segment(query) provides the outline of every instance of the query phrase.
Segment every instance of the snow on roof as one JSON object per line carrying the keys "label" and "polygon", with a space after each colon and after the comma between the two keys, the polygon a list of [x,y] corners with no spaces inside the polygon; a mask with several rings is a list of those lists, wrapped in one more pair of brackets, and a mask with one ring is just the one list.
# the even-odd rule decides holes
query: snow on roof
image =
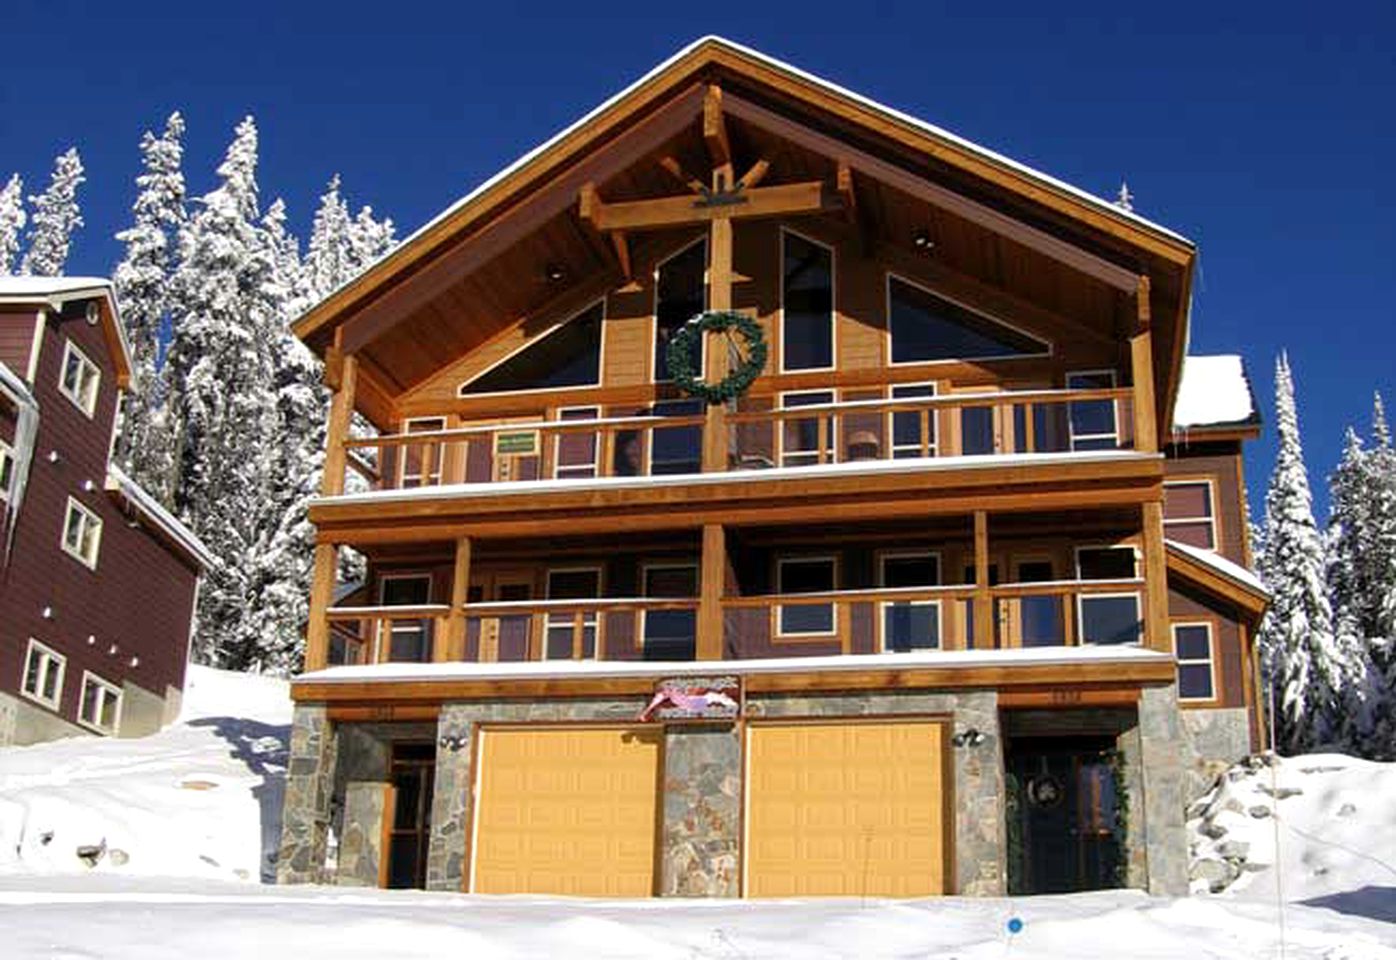
{"label": "snow on roof", "polygon": [[115,465],[108,465],[107,489],[118,491],[152,522],[188,552],[206,569],[217,564],[218,560],[205,544],[184,524],[167,511],[157,500]]}
{"label": "snow on roof", "polygon": [[1257,412],[1242,358],[1237,355],[1216,355],[1212,356],[1189,356],[1185,358],[1174,410],[1174,430],[1183,430],[1194,427],[1255,423]]}
{"label": "snow on roof", "polygon": [[0,360],[0,389],[13,394],[15,401],[33,407],[37,407],[37,403],[26,381],[7,366],[4,362]]}
{"label": "snow on roof", "polygon": [[1217,553],[1171,539],[1164,539],[1167,547],[1184,554],[1191,559],[1244,586],[1267,597],[1271,595],[1270,590],[1254,572],[1224,557]]}
{"label": "snow on roof", "polygon": [[701,676],[773,674],[810,671],[836,672],[886,668],[906,669],[927,668],[965,669],[1013,664],[1060,665],[1172,661],[1172,654],[1130,646],[1082,646],[1023,648],[987,651],[965,650],[770,658],[738,660],[674,662],[572,660],[480,663],[468,662],[394,663],[360,666],[337,666],[301,675],[299,681],[323,683],[351,683],[366,680],[426,680],[430,681]]}
{"label": "snow on roof", "polygon": [[54,309],[60,309],[65,302],[76,299],[94,297],[105,297],[110,305],[114,327],[122,350],[126,368],[131,369],[131,351],[124,325],[121,319],[113,285],[109,279],[100,277],[0,276],[0,302],[23,303],[42,301]]}

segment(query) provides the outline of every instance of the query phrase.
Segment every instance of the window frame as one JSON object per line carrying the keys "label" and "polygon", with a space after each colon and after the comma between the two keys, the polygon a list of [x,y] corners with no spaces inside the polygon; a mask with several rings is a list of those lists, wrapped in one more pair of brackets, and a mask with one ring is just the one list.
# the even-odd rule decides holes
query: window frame
{"label": "window frame", "polygon": [[[919,399],[935,398],[941,396],[939,381],[929,381],[889,384],[887,390],[888,400],[907,399],[918,399],[915,395],[899,397],[896,391],[906,389],[929,389],[929,394]],[[914,458],[921,458],[921,444],[912,445],[899,445],[896,441],[896,418],[900,412],[888,411],[886,425],[889,459],[899,459],[897,455],[899,450],[914,450]],[[927,426],[930,435],[926,443],[927,458],[939,457],[940,429],[938,418],[941,411],[934,406],[928,409]],[[920,430],[919,413],[903,411],[899,415],[918,417],[917,429]],[[913,457],[909,456],[900,459],[911,459]]]}
{"label": "window frame", "polygon": [[[600,428],[592,435],[592,451],[590,464],[569,464],[564,467],[561,463],[561,451],[564,434],[556,432],[553,437],[553,444],[551,468],[553,479],[593,479],[601,476],[600,468],[601,460],[601,433]],[[602,409],[600,405],[589,404],[556,407],[550,420],[570,423],[601,419]],[[581,470],[591,470],[589,474],[561,475],[562,470],[572,471]],[[574,417],[569,419],[567,414],[588,413],[586,417]]]}
{"label": "window frame", "polygon": [[[809,450],[787,451],[786,446],[786,427],[797,421],[793,419],[777,419],[775,463],[782,468],[791,467],[800,468],[820,465],[817,436],[816,432],[815,446]],[[833,387],[784,391],[777,395],[778,410],[800,409],[788,405],[789,398],[816,394],[828,395],[829,399],[810,406],[839,403],[839,392]],[[825,465],[840,462],[838,455],[839,446],[838,437],[841,419],[837,413],[822,414],[829,422],[826,435]],[[810,463],[786,463],[787,456],[813,458]],[[822,417],[817,414],[805,419],[817,421]]]}
{"label": "window frame", "polygon": [[[835,247],[795,230],[783,226],[780,230],[779,254],[780,276],[778,295],[779,373],[812,373],[834,371],[838,366],[838,316],[837,251]],[[794,236],[814,246],[822,248],[829,253],[830,269],[829,349],[831,360],[830,364],[825,366],[792,368],[787,365],[785,310],[786,293],[785,282],[786,241],[788,236]]]}
{"label": "window frame", "polygon": [[[665,426],[660,423],[642,428],[644,437],[644,476],[684,476],[702,472],[703,438],[704,425],[688,426]],[[696,463],[697,470],[686,473],[669,473],[655,474],[654,467],[655,433],[664,430],[681,431],[679,430],[697,431],[697,457],[690,461],[661,460],[660,463]],[[699,398],[685,397],[671,397],[654,400],[650,403],[644,415],[652,417],[674,416],[679,417],[703,416],[703,403]],[[658,412],[666,405],[692,405],[695,409],[690,413],[675,413],[669,414]]]}
{"label": "window frame", "polygon": [[[521,344],[483,369],[471,375],[457,385],[456,394],[457,399],[475,399],[519,396],[591,389],[603,386],[605,378],[606,342],[606,324],[609,314],[608,295],[602,295],[549,326],[545,331]],[[559,331],[570,322],[579,319],[599,305],[601,309],[597,377],[595,383],[474,393],[466,391],[466,387],[487,375],[522,352],[538,344]],[[527,323],[530,317],[526,317],[515,326],[521,326]]]}
{"label": "window frame", "polygon": [[[1178,699],[1180,703],[1199,705],[1217,704],[1220,700],[1220,687],[1218,674],[1217,631],[1215,622],[1209,619],[1182,618],[1169,621],[1169,631],[1172,650],[1178,670],[1175,680],[1177,684]],[[1195,627],[1206,628],[1208,655],[1207,660],[1189,659],[1185,660],[1179,656],[1177,632],[1179,628],[1192,628]],[[1185,665],[1198,665],[1207,663],[1210,689],[1210,695],[1206,697],[1190,697],[1182,695],[1181,668]]]}
{"label": "window frame", "polygon": [[[696,593],[701,593],[701,563],[697,560],[688,561],[676,560],[642,561],[640,566],[639,593],[642,598],[650,599],[648,579],[649,573],[654,570],[693,570]],[[641,608],[639,622],[635,639],[637,649],[643,653],[646,647],[646,637],[648,610]],[[695,655],[696,653],[696,609],[695,612]],[[695,595],[694,600],[700,599]]]}
{"label": "window frame", "polygon": [[[915,607],[934,607],[935,613],[937,646],[923,649],[927,651],[940,651],[946,649],[944,631],[944,606],[939,598],[898,601],[883,600],[878,605],[877,628],[878,636],[877,649],[883,653],[899,653],[889,648],[886,615],[888,609],[900,605]],[[929,549],[884,549],[874,553],[879,588],[888,589],[886,581],[886,560],[930,558],[934,560],[936,569],[936,582],[924,586],[935,587],[943,585],[944,573],[941,551]],[[913,650],[908,652],[923,652],[923,650]]]}
{"label": "window frame", "polygon": [[[391,657],[394,634],[420,631],[426,642],[429,662],[431,649],[437,639],[432,634],[429,618],[422,618],[418,620],[402,622],[392,620],[388,623],[387,650],[383,650],[383,638],[381,625],[374,639],[374,663],[401,662],[424,662],[422,661],[393,661]],[[383,607],[391,607],[396,605],[387,603],[385,597],[387,584],[392,581],[415,580],[425,580],[427,585],[426,598],[423,603],[431,604],[435,577],[429,572],[399,572],[378,575],[378,604]],[[411,606],[405,603],[400,606]],[[409,627],[405,624],[416,624]]]}
{"label": "window frame", "polygon": [[[1079,450],[1076,446],[1078,439],[1090,440],[1108,438],[1113,439],[1114,447],[1105,449],[1121,450],[1122,432],[1119,402],[1115,400],[1101,401],[1067,401],[1066,421],[1069,452],[1103,452],[1098,450],[1085,449]],[[1105,434],[1077,434],[1071,416],[1073,403],[1109,403],[1112,414],[1113,432]],[[1107,375],[1110,380],[1110,385],[1107,389],[1116,389],[1120,383],[1116,370],[1109,368],[1069,370],[1064,375],[1065,389],[1093,389],[1072,387],[1071,381],[1073,377]]]}
{"label": "window frame", "polygon": [[[439,486],[444,482],[446,441],[436,441],[435,462],[434,469],[427,469],[424,444],[431,443],[425,440],[422,444],[404,444],[398,457],[397,472],[397,489],[414,489],[433,486]],[[448,417],[438,415],[406,418],[401,422],[402,434],[411,435],[413,426],[429,423],[435,423],[440,425],[421,432],[449,429]],[[413,446],[419,447],[422,472],[413,474],[407,473],[408,449]],[[410,488],[404,485],[409,478],[416,480],[415,486]]]}
{"label": "window frame", "polygon": [[[790,603],[790,607],[826,605],[830,608],[830,629],[826,631],[788,631],[784,629],[784,610],[787,604],[775,604],[772,608],[773,619],[772,632],[773,640],[805,641],[810,640],[826,640],[837,637],[839,630],[837,604],[831,601],[821,603]],[[831,592],[838,592],[840,580],[840,558],[838,554],[805,554],[794,553],[777,556],[775,560],[775,585],[777,595],[785,596],[783,570],[786,565],[792,563],[828,562],[832,567]],[[790,594],[793,598],[799,594]]]}
{"label": "window frame", "polygon": [[[945,293],[895,270],[886,270],[884,274],[884,308],[886,364],[888,368],[909,367],[939,364],[956,364],[1051,358],[1055,353],[1055,344],[1004,319],[997,314]],[[892,284],[894,280],[955,305],[1036,343],[1042,344],[1045,350],[1038,353],[999,355],[969,358],[947,358],[931,360],[908,360],[898,361],[894,359],[892,320]]]}
{"label": "window frame", "polygon": [[[1144,622],[1142,586],[1140,590],[1085,593],[1077,590],[1074,598],[1075,636],[1070,639],[1078,646],[1133,646],[1146,647],[1148,643],[1148,624]],[[1112,599],[1130,596],[1134,599],[1141,625],[1139,640],[1120,644],[1099,644],[1085,640],[1084,627],[1084,603],[1089,599]],[[1131,550],[1134,566],[1134,575],[1128,579],[1140,580],[1142,553],[1138,544],[1126,542],[1100,542],[1074,545],[1073,550],[1073,568],[1077,582],[1099,582],[1094,580],[1088,580],[1082,576],[1080,555],[1083,550]]]}
{"label": "window frame", "polygon": [[1142,551],[1138,544],[1130,542],[1098,542],[1073,545],[1073,570],[1077,581],[1084,582],[1097,582],[1083,577],[1081,570],[1080,555],[1082,551],[1099,550],[1131,550],[1134,561],[1134,575],[1130,579],[1141,579],[1140,572],[1140,566],[1142,558]]}
{"label": "window frame", "polygon": [[[1221,526],[1218,514],[1217,483],[1215,477],[1207,475],[1182,476],[1164,480],[1163,485],[1165,489],[1165,509],[1162,521],[1164,535],[1168,536],[1169,525],[1195,525],[1205,522],[1209,525],[1212,547],[1198,547],[1220,555],[1222,551]],[[1207,488],[1208,505],[1212,515],[1205,517],[1180,517],[1168,518],[1166,510],[1166,488],[1202,485]]]}
{"label": "window frame", "polygon": [[[83,670],[77,714],[77,722],[85,728],[104,736],[115,736],[119,734],[124,696],[122,688],[89,670]],[[115,696],[114,721],[110,730],[100,724],[100,711],[96,721],[89,721],[86,715],[87,692],[90,685],[94,685]]]}
{"label": "window frame", "polygon": [[[20,687],[21,694],[28,699],[57,712],[61,710],[66,676],[67,657],[37,639],[30,637],[27,645]],[[27,688],[31,661],[36,654],[44,658],[44,666],[39,679],[38,690],[32,691]],[[57,676],[54,684],[55,694],[52,699],[45,697],[42,693],[47,678],[56,664]]]}
{"label": "window frame", "polygon": [[[703,287],[703,311],[710,309],[711,299],[710,279],[711,265],[711,252],[709,248],[707,235],[703,234],[683,243],[671,253],[655,262],[652,273],[652,287],[647,364],[650,384],[673,384],[673,378],[660,379],[657,361],[658,351],[660,284],[660,274],[664,265],[686,253],[694,247],[701,244],[704,250]],[[707,336],[700,339],[700,354],[698,366],[698,375],[700,379],[707,374]]]}
{"label": "window frame", "polygon": [[[543,577],[543,597],[544,601],[553,599],[552,583],[554,574],[589,572],[596,574],[596,595],[590,599],[601,600],[605,595],[605,564],[573,564],[561,566],[550,566],[545,569]],[[571,614],[555,614],[549,611],[543,615],[540,661],[564,662],[574,660],[570,654],[566,657],[549,657],[549,634],[552,629],[565,627],[570,633],[574,627]],[[589,626],[594,632],[594,649],[591,657],[585,656],[585,643],[580,661],[602,659],[603,630],[600,610],[583,614],[583,636]],[[566,622],[553,622],[553,617],[567,616]]]}
{"label": "window frame", "polygon": [[15,459],[12,445],[0,437],[0,503],[9,503],[13,486],[15,463]]}
{"label": "window frame", "polygon": [[[90,419],[94,418],[101,387],[101,368],[70,338],[66,338],[62,362],[60,367],[59,390],[74,406]],[[71,391],[67,382],[70,359],[75,357],[79,362],[79,383]],[[91,370],[91,396],[85,399],[81,396],[83,384],[81,374],[87,370]]]}
{"label": "window frame", "polygon": [[[99,563],[103,526],[103,521],[97,513],[70,494],[65,508],[63,524],[60,533],[60,547],[64,553],[81,563],[90,570],[96,571]],[[70,519],[75,513],[82,517],[84,522],[82,530],[90,526],[96,530],[93,537],[90,558],[82,552],[69,546],[68,537]],[[80,545],[85,538],[80,531],[79,538]]]}

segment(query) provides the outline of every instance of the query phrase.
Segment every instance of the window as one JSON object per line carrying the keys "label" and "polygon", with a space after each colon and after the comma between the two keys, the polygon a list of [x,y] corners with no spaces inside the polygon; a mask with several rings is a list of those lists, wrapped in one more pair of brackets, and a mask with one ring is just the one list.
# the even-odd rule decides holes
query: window
{"label": "window", "polygon": [[[437,441],[423,441],[405,445],[401,449],[400,488],[405,489],[441,484],[445,449],[444,443]],[[440,416],[406,420],[405,432],[409,434],[446,430],[446,420]]]}
{"label": "window", "polygon": [[[805,418],[791,418],[782,420],[780,429],[781,445],[781,466],[805,466],[820,463],[819,438],[821,419],[818,415]],[[798,393],[786,393],[781,396],[782,408],[791,408],[834,403],[834,391],[810,391]],[[836,420],[831,414],[822,418],[824,434],[824,462],[834,462]]]}
{"label": "window", "polygon": [[[1068,419],[1072,451],[1097,450],[1110,450],[1119,448],[1119,431],[1117,406],[1114,400],[1087,400],[1068,402]],[[1114,372],[1109,370],[1068,373],[1066,380],[1068,389],[1088,390],[1113,388],[1116,384]]]}
{"label": "window", "polygon": [[12,447],[4,441],[0,439],[0,502],[7,502],[12,491],[14,472],[14,457]]}
{"label": "window", "polygon": [[1164,524],[1165,535],[1174,540],[1208,550],[1217,550],[1216,519],[1213,506],[1213,484],[1207,480],[1192,481],[1171,481],[1164,484]]}
{"label": "window", "polygon": [[[667,360],[668,345],[674,334],[691,319],[705,310],[706,302],[707,244],[705,240],[696,242],[662,263],[657,270],[656,285],[654,378],[656,382],[671,380]],[[700,362],[700,370],[704,369],[704,363]]]}
{"label": "window", "polygon": [[[781,558],[777,564],[777,592],[781,595],[828,592],[835,590],[836,576],[836,564],[833,557],[800,557],[796,558]],[[795,605],[781,605],[777,607],[777,633],[781,636],[828,636],[834,634],[834,606],[831,602]]]}
{"label": "window", "polygon": [[[692,660],[696,658],[696,610],[644,610],[641,616],[642,624],[641,631],[644,660]],[[695,563],[676,564],[648,564],[643,567],[643,595],[648,598],[696,598],[699,592],[698,567]]]}
{"label": "window", "polygon": [[94,414],[100,381],[100,372],[96,365],[70,340],[65,344],[60,383],[60,391],[90,418]]}
{"label": "window", "polygon": [[[650,430],[650,475],[663,475],[701,472],[703,427],[696,425],[669,427],[655,427]],[[656,416],[690,417],[703,415],[703,403],[698,400],[669,400],[655,403],[651,409],[651,415]]]}
{"label": "window", "polygon": [[[1083,593],[1078,595],[1079,640],[1084,644],[1123,644],[1141,642],[1143,630],[1139,593]],[[1129,546],[1079,547],[1076,552],[1078,578],[1082,580],[1104,580],[1133,579],[1137,577],[1137,558],[1134,548]]]}
{"label": "window", "polygon": [[30,639],[26,656],[22,690],[26,696],[55,710],[59,709],[62,697],[63,680],[66,667],[66,658],[36,640]]}
{"label": "window", "polygon": [[111,735],[118,731],[122,693],[120,688],[90,672],[84,671],[79,716],[79,722],[86,727],[102,734]]}
{"label": "window", "polygon": [[[396,619],[388,621],[388,642],[387,661],[392,662],[430,662],[432,652],[432,621],[428,618]],[[384,606],[421,606],[430,603],[431,577],[427,574],[384,575],[380,581],[380,603]]]}
{"label": "window", "polygon": [[1178,695],[1180,700],[1209,701],[1215,699],[1215,689],[1213,667],[1212,627],[1209,622],[1194,623],[1174,623],[1172,627],[1175,654],[1178,664]]}
{"label": "window", "polygon": [[462,396],[507,392],[600,385],[602,331],[605,303],[601,301],[562,323],[459,388],[458,394]]}
{"label": "window", "polygon": [[102,527],[102,522],[96,515],[73,498],[68,497],[62,542],[63,550],[90,568],[95,570],[97,566]]}
{"label": "window", "polygon": [[[578,611],[551,613],[547,616],[544,659],[573,659],[579,651],[581,659],[594,659],[597,655],[597,637],[598,615],[595,609],[580,611],[580,637],[577,637]],[[547,584],[547,600],[577,600],[598,598],[601,593],[601,570],[596,567],[549,569]],[[581,649],[577,651],[573,643],[580,638]]]}
{"label": "window", "polygon": [[782,369],[786,371],[828,369],[834,367],[834,315],[833,254],[831,249],[792,233],[782,232],[783,261],[781,345]]}
{"label": "window", "polygon": [[[936,455],[936,425],[937,411],[928,408],[923,425],[921,411],[900,411],[891,413],[892,458],[911,458]],[[934,383],[900,385],[891,387],[892,399],[931,397],[936,396],[936,387]]]}
{"label": "window", "polygon": [[891,340],[892,363],[905,363],[949,360],[1006,358],[1050,354],[1049,345],[922,288],[890,275],[888,281],[888,324]]}
{"label": "window", "polygon": [[[1020,647],[1061,646],[1065,641],[1062,596],[1025,596],[1017,599],[1019,640]],[[1049,582],[1055,579],[1053,563],[1046,559],[1024,559],[1016,562],[1016,582],[1023,583]]]}
{"label": "window", "polygon": [[[939,649],[941,645],[941,606],[939,600],[884,601],[881,605],[883,649],[888,652],[904,652]],[[926,587],[938,585],[940,581],[940,558],[932,552],[915,553],[886,553],[879,556],[879,580],[882,588]]]}
{"label": "window", "polygon": [[[591,478],[597,475],[598,434],[593,432],[568,432],[555,435],[554,457],[555,463],[554,473],[557,479],[580,478]],[[562,421],[582,421],[598,419],[600,410],[596,407],[561,408],[558,412],[558,419]]]}

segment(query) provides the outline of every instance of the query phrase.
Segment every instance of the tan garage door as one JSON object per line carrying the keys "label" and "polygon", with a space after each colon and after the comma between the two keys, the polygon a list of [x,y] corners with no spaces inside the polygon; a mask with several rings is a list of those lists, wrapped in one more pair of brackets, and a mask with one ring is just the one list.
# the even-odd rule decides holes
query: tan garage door
{"label": "tan garage door", "polygon": [[653,894],[657,799],[661,754],[659,729],[486,729],[482,731],[472,890],[482,893],[530,893],[587,896],[648,896]]}
{"label": "tan garage door", "polygon": [[945,725],[936,721],[755,724],[749,727],[746,893],[755,897],[816,896],[864,896],[913,897],[943,893],[946,888],[946,798],[944,793]]}

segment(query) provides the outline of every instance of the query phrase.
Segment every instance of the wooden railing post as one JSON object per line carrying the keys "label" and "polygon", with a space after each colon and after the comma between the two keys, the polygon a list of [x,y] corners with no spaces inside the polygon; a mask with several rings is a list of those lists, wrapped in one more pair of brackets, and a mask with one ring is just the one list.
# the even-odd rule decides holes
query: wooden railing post
{"label": "wooden railing post", "polygon": [[993,645],[994,626],[993,621],[994,606],[990,590],[987,512],[979,509],[974,514],[975,595],[973,600],[974,618],[974,636],[971,643],[974,649],[991,649]]}
{"label": "wooden railing post", "polygon": [[322,669],[328,665],[330,627],[327,612],[332,603],[338,564],[338,548],[335,544],[321,544],[314,546],[314,562],[309,604],[304,668],[306,672]]}
{"label": "wooden railing post", "polygon": [[450,606],[450,611],[446,617],[444,642],[434,644],[433,659],[437,661],[463,661],[465,657],[466,621],[465,606],[468,596],[472,544],[468,536],[456,539]]}
{"label": "wooden railing post", "polygon": [[696,652],[698,660],[718,660],[724,658],[723,613],[721,602],[725,589],[727,558],[725,528],[719,524],[707,524],[702,529],[702,546]]}
{"label": "wooden railing post", "polygon": [[1134,450],[1155,453],[1159,448],[1158,426],[1156,422],[1155,399],[1151,330],[1150,281],[1148,276],[1142,275],[1138,278],[1137,303],[1137,330],[1130,338],[1133,391],[1132,403],[1134,432]]}
{"label": "wooden railing post", "polygon": [[347,450],[345,445],[354,408],[358,361],[354,355],[343,355],[335,345],[328,350],[325,368],[326,383],[334,390],[328,416],[326,454],[324,462],[321,488],[323,496],[336,496],[344,491]]}
{"label": "wooden railing post", "polygon": [[1172,645],[1169,627],[1166,558],[1162,525],[1163,513],[1161,500],[1146,501],[1142,507],[1142,530],[1145,590],[1145,647],[1171,653]]}

